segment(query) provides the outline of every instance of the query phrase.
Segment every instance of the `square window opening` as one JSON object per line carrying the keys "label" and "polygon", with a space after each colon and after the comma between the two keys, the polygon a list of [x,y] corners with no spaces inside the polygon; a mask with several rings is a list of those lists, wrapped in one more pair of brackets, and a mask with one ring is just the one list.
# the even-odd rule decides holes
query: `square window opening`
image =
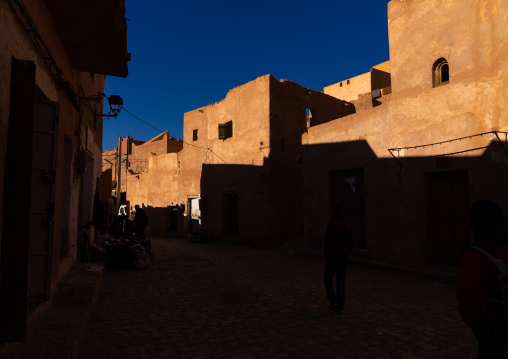
{"label": "square window opening", "polygon": [[233,134],[233,130],[232,121],[228,121],[227,123],[221,124],[218,125],[218,135],[219,139],[226,140],[224,139],[231,138]]}

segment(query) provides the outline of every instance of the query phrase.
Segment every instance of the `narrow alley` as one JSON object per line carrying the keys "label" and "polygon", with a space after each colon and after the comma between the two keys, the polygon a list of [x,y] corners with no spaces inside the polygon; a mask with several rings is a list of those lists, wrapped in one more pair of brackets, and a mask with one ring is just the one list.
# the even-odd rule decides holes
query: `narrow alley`
{"label": "narrow alley", "polygon": [[456,308],[453,285],[430,278],[422,278],[351,264],[348,270],[345,314],[329,313],[322,283],[322,262],[320,258],[296,255],[285,248],[265,249],[222,243],[202,244],[179,239],[153,239],[154,264],[146,270],[105,270],[104,285],[77,358],[81,359],[132,358],[308,358],[448,358],[474,358],[476,353],[474,337],[461,321]]}

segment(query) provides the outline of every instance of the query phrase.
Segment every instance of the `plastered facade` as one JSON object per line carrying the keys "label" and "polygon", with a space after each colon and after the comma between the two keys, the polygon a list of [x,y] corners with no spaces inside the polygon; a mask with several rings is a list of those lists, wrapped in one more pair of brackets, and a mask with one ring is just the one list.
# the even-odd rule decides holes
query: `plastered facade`
{"label": "plastered facade", "polygon": [[[508,129],[507,102],[507,31],[504,25],[508,16],[508,7],[504,1],[476,1],[392,0],[388,5],[388,26],[390,46],[391,93],[380,98],[381,105],[311,128],[303,135],[304,155],[304,176],[306,240],[308,246],[320,248],[332,201],[331,194],[333,185],[331,177],[335,173],[361,172],[363,180],[365,246],[356,250],[357,255],[417,266],[456,265],[459,248],[470,244],[466,208],[477,199],[486,198],[496,201],[506,210],[508,192],[504,183],[507,175],[506,136],[502,133]],[[439,236],[447,227],[439,227],[434,220],[437,215],[433,203],[439,201],[436,188],[442,191],[440,181],[447,176],[456,176],[467,189],[460,194],[462,212],[454,218],[461,233],[449,233],[448,240]],[[448,61],[450,74],[449,83],[434,87],[432,74],[434,63],[442,57]],[[453,251],[445,248],[455,235],[462,240]],[[459,184],[454,184],[439,197],[451,196]],[[493,132],[482,136],[467,137],[497,130],[500,141]],[[446,259],[439,252],[451,251]],[[416,147],[433,143],[439,143],[433,146]]]}
{"label": "plastered facade", "polygon": [[159,135],[148,141],[132,145],[132,155],[129,162],[129,168],[133,169],[136,173],[148,169],[148,159],[152,157],[180,151],[183,147],[183,142],[170,137],[169,131]]}
{"label": "plastered facade", "polygon": [[[286,208],[301,208],[301,136],[310,125],[316,125],[354,112],[354,106],[347,102],[301,86],[289,80],[276,80],[272,75],[266,75],[231,90],[223,100],[184,114],[184,128],[183,149],[173,154],[150,156],[148,173],[141,173],[128,176],[127,197],[132,205],[142,203],[150,209],[163,208],[183,203],[187,205],[190,198],[201,197],[202,227],[219,237],[248,242],[272,244],[287,238],[303,234],[302,213],[296,216]],[[224,198],[233,198],[230,206],[235,206],[236,225],[235,233],[228,233],[224,217]],[[230,122],[232,126],[231,136],[224,139],[219,139],[219,127]],[[310,119],[306,116],[308,108],[312,114]],[[183,235],[189,230],[184,228]]]}
{"label": "plastered facade", "polygon": [[357,76],[353,78],[344,80],[324,88],[323,92],[339,99],[343,99],[353,104],[355,108],[356,113],[378,106],[382,103],[388,101],[391,90],[390,61],[387,61],[371,68],[370,72]]}
{"label": "plastered facade", "polygon": [[[51,297],[61,279],[80,258],[78,226],[92,219],[92,205],[97,179],[101,177],[102,119],[93,117],[93,109],[102,114],[103,102],[83,99],[103,92],[106,71],[94,73],[86,72],[70,59],[76,54],[63,43],[61,27],[57,24],[61,13],[56,13],[43,1],[23,1],[23,7],[20,2],[3,0],[0,4],[0,88],[1,97],[0,104],[0,167],[2,171],[0,178],[0,201],[1,255],[0,308],[2,319],[0,326],[0,343],[22,339],[31,320],[44,311],[49,306]],[[126,64],[126,47],[122,53],[113,54]],[[88,29],[74,29],[69,24],[68,36]],[[104,33],[105,37],[114,39],[115,34]],[[117,39],[126,45],[126,37]],[[92,61],[93,54],[82,59]],[[98,54],[101,50],[98,45],[95,49]],[[19,170],[18,178],[12,176]]]}
{"label": "plastered facade", "polygon": [[[188,202],[189,198],[201,197],[202,227],[220,238],[262,244],[272,244],[299,238],[302,246],[320,250],[332,205],[345,202],[357,234],[356,256],[421,267],[454,267],[461,248],[470,244],[467,209],[476,199],[485,198],[497,200],[506,211],[507,146],[505,133],[508,129],[507,97],[507,30],[508,6],[501,0],[469,0],[464,2],[428,0],[392,0],[388,5],[389,60],[372,67],[369,72],[328,86],[321,92],[305,88],[288,80],[277,80],[268,74],[231,90],[223,100],[184,114],[183,149],[175,153],[149,158],[149,173],[134,174],[128,185],[132,205],[139,202],[157,209]],[[447,64],[448,74],[438,84],[436,68],[441,63]],[[219,126],[231,134],[219,139]]]}

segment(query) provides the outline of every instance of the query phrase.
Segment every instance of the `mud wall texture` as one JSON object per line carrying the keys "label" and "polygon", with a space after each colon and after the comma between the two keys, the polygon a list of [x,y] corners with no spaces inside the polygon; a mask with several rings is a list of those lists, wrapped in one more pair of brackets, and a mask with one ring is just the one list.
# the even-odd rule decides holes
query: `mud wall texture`
{"label": "mud wall texture", "polygon": [[[40,52],[35,48],[23,25],[8,3],[3,0],[0,4],[0,30],[2,34],[2,48],[5,50],[0,53],[0,91],[3,95],[0,104],[0,135],[2,139],[0,147],[0,167],[5,165],[10,99],[11,71],[12,59],[30,61],[35,64],[35,85],[37,89],[36,99],[57,103],[59,115],[58,128],[56,133],[57,149],[55,161],[57,165],[55,208],[54,227],[61,230],[55,230],[52,249],[54,258],[69,257],[68,263],[72,263],[76,257],[77,224],[81,219],[78,215],[79,182],[83,171],[95,171],[93,163],[100,163],[102,143],[102,120],[94,121],[94,115],[84,107],[81,122],[78,113],[63,91],[60,91]],[[78,72],[72,65],[60,40],[58,32],[44,3],[31,1],[25,4],[45,43],[65,77],[74,89],[81,89],[83,94],[90,95],[103,91],[105,76],[95,75],[93,81],[89,74]],[[55,282],[69,270],[68,266],[59,270],[60,265],[58,261],[54,261],[54,267],[51,273]],[[91,218],[91,213],[79,213],[82,218]],[[101,174],[97,171],[90,176],[97,179]],[[72,154],[66,157],[64,148],[68,148]],[[0,188],[3,188],[4,175],[0,177]],[[0,204],[3,203],[3,189],[0,193]],[[61,240],[70,243],[61,248]],[[60,253],[62,248],[69,248],[68,252]],[[102,112],[102,103],[95,106]],[[94,186],[89,191],[93,197]],[[91,142],[87,142],[87,136],[91,138]]]}
{"label": "mud wall texture", "polygon": [[507,8],[503,0],[471,0],[462,2],[430,0],[411,0],[407,1],[391,1],[388,5],[388,24],[393,91],[405,96],[410,96],[414,93],[426,91],[432,86],[432,66],[437,59],[444,58],[449,61],[451,81],[463,83],[467,86],[469,78],[488,77],[495,76],[501,68],[508,45],[505,29]]}
{"label": "mud wall texture", "polygon": [[[507,60],[503,54],[508,50],[507,31],[502,23],[508,16],[508,7],[500,1],[470,1],[464,2],[424,0],[390,1],[388,8],[392,94],[389,101],[379,106],[312,128],[303,136],[304,152],[304,178],[306,234],[310,245],[321,242],[331,205],[331,174],[335,171],[352,171],[361,170],[365,186],[363,190],[366,238],[366,247],[358,250],[358,254],[406,264],[423,265],[431,263],[453,265],[452,260],[445,261],[436,254],[435,230],[432,226],[432,211],[437,178],[450,174],[459,174],[467,187],[462,196],[465,209],[474,201],[481,198],[494,199],[506,208],[508,192],[502,182],[506,175],[508,159],[505,151],[494,134],[472,136],[491,131],[504,131],[508,130],[507,99]],[[434,88],[432,80],[433,63],[441,57],[449,61],[450,78],[448,83]],[[467,246],[468,230],[465,226],[462,235]],[[461,226],[467,225],[467,212],[460,221]],[[457,152],[454,156],[433,157]],[[466,137],[458,142],[449,140]],[[504,142],[504,134],[498,134]],[[418,147],[434,143],[438,145]]]}
{"label": "mud wall texture", "polygon": [[[83,50],[83,42],[75,40],[78,33],[89,35],[89,30],[97,31],[112,40],[126,43],[126,32],[117,36],[105,31],[101,25],[112,20],[102,12],[89,11],[88,21],[95,24],[94,29],[76,26],[62,12],[44,1],[27,0],[22,2],[0,1],[0,91],[0,166],[2,174],[0,178],[0,271],[2,275],[0,286],[0,341],[22,340],[32,319],[41,314],[49,307],[58,284],[76,263],[88,261],[82,241],[81,226],[95,219],[88,233],[91,242],[95,242],[95,234],[101,225],[100,218],[93,213],[94,195],[100,191],[103,119],[94,115],[103,112],[103,103],[96,95],[104,92],[105,74],[110,74],[104,66],[96,67],[93,61],[100,53],[105,62],[117,60],[127,70],[126,52],[117,53],[113,50],[106,55],[100,51],[100,43],[90,42],[86,58],[74,55]],[[121,25],[125,9],[123,0],[108,7],[118,14],[117,23]],[[70,9],[86,7],[87,4],[72,3]],[[66,43],[67,36],[73,38],[73,44]],[[89,66],[87,72],[83,72],[83,66]]]}
{"label": "mud wall texture", "polygon": [[379,105],[383,102],[379,100],[383,94],[391,93],[391,84],[390,61],[387,61],[371,68],[370,72],[337,83],[324,88],[324,93],[339,99],[345,100],[353,104],[356,113]]}
{"label": "mud wall texture", "polygon": [[352,78],[343,80],[337,83],[328,86],[324,88],[324,93],[328,94],[337,98],[342,99],[346,101],[353,101],[357,100],[360,94],[369,93],[371,90],[371,79],[370,72],[364,74],[356,76]]}

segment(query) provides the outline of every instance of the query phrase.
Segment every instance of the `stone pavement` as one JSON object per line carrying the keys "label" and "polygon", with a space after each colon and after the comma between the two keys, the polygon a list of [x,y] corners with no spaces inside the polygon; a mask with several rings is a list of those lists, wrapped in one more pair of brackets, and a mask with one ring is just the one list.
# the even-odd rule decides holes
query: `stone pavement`
{"label": "stone pavement", "polygon": [[193,243],[180,239],[153,239],[154,264],[146,270],[105,270],[104,285],[76,358],[80,359],[133,358],[324,358],[429,358],[475,358],[475,338],[461,322],[456,309],[453,285],[427,278],[418,278],[405,274],[370,268],[352,263],[348,269],[346,306],[344,314],[328,313],[322,278],[322,259],[296,255],[284,248],[263,249],[224,243]]}

